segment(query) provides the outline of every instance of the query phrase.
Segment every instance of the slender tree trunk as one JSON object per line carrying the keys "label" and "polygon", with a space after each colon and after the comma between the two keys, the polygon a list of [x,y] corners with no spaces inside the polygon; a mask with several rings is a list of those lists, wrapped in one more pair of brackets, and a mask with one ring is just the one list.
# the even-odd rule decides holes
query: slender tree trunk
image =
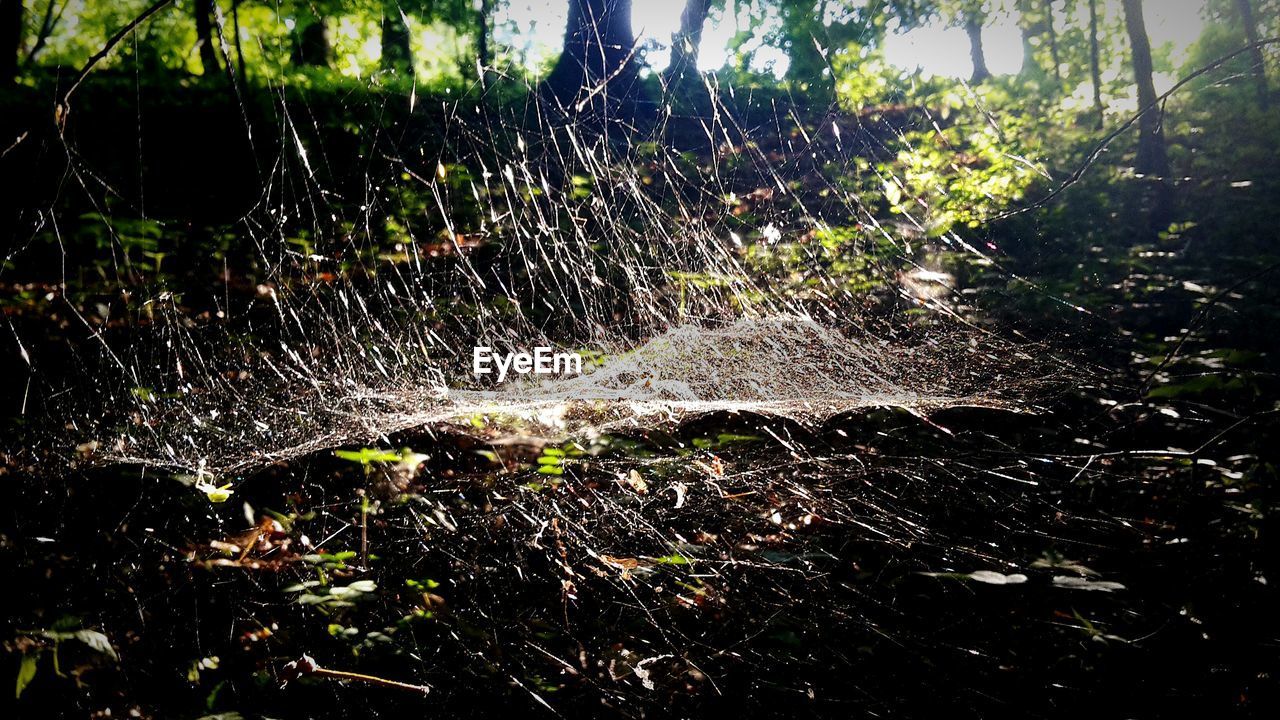
{"label": "slender tree trunk", "polygon": [[1018,24],[1020,33],[1023,56],[1020,74],[1024,77],[1031,77],[1038,74],[1040,69],[1036,60],[1033,40],[1043,32],[1043,24],[1032,9],[1032,0],[1017,0],[1015,7],[1019,17]]}
{"label": "slender tree trunk", "polygon": [[1033,74],[1036,68],[1034,56],[1034,47],[1032,43],[1033,36],[1029,27],[1020,23],[1019,31],[1020,30],[1022,49],[1023,54],[1020,75],[1025,76],[1029,76]]}
{"label": "slender tree trunk", "polygon": [[299,29],[295,30],[297,34],[295,38],[292,59],[295,64],[319,67],[328,67],[330,63],[330,47],[327,32],[326,20],[322,17],[315,17]]}
{"label": "slender tree trunk", "polygon": [[217,54],[213,39],[213,28],[214,0],[196,0],[194,4],[195,24],[197,37],[198,53],[203,75],[207,77],[216,77],[220,75],[222,70]]}
{"label": "slender tree trunk", "polygon": [[1020,30],[1022,49],[1023,54],[1020,74],[1024,77],[1030,77],[1034,75],[1038,69],[1035,57],[1035,49],[1032,42],[1034,35],[1031,27],[1027,25],[1020,23],[1019,31]]}
{"label": "slender tree trunk", "polygon": [[790,62],[784,78],[795,89],[803,93],[808,103],[812,105],[825,104],[835,97],[835,78],[829,71],[829,64],[825,50],[821,47],[823,43],[830,43],[829,30],[822,22],[827,13],[828,0],[811,0],[807,3],[784,1],[778,3],[780,14],[783,48]]}
{"label": "slender tree trunk", "polygon": [[18,66],[18,56],[22,46],[24,9],[22,0],[0,0],[0,88],[16,82]]}
{"label": "slender tree trunk", "polygon": [[581,111],[588,106],[633,109],[640,90],[638,82],[638,64],[635,58],[635,41],[631,24],[631,0],[570,0],[563,50],[555,66],[544,82],[542,89],[567,108]]}
{"label": "slender tree trunk", "polygon": [[385,71],[412,77],[414,73],[414,63],[408,27],[403,14],[395,2],[384,1],[381,23],[381,55],[380,62],[381,68]]}
{"label": "slender tree trunk", "polygon": [[965,17],[964,28],[969,38],[971,49],[971,58],[973,66],[973,73],[970,80],[971,84],[977,84],[989,79],[991,75],[986,64],[982,36],[982,24],[978,19],[972,16]]}
{"label": "slender tree trunk", "polygon": [[57,0],[50,0],[47,5],[34,42],[28,50],[25,59],[25,63],[29,64],[34,62],[36,57],[46,45],[49,38],[67,6],[66,2],[62,5],[62,9],[55,14],[57,7]]}
{"label": "slender tree trunk", "polygon": [[1260,105],[1264,110],[1269,108],[1269,94],[1265,68],[1265,60],[1261,48],[1257,46],[1259,38],[1256,22],[1250,0],[1234,0],[1243,25],[1247,42],[1253,47],[1250,54],[1255,84]]}
{"label": "slender tree trunk", "polygon": [[1045,24],[1049,38],[1054,77],[1060,85],[1062,79],[1060,66],[1061,64],[1056,30],[1053,17],[1052,0],[1044,0]]}
{"label": "slender tree trunk", "polygon": [[476,24],[477,66],[477,75],[482,89],[487,89],[487,70],[492,62],[490,42],[489,20],[491,12],[491,0],[479,0],[477,5]]}
{"label": "slender tree trunk", "polygon": [[1101,131],[1105,120],[1105,108],[1102,101],[1101,92],[1100,50],[1099,48],[1097,0],[1088,0],[1089,20],[1090,68],[1094,107],[1096,115],[1096,127]]}
{"label": "slender tree trunk", "polygon": [[242,0],[233,0],[232,7],[232,21],[234,37],[234,43],[237,59],[238,74],[241,84],[247,80],[247,71],[242,46],[238,13],[238,9]]}
{"label": "slender tree trunk", "polygon": [[1166,177],[1169,172],[1160,108],[1154,106],[1157,101],[1153,80],[1153,65],[1148,37],[1142,12],[1142,0],[1122,0],[1126,26],[1132,50],[1132,61],[1137,89],[1139,110],[1146,110],[1139,119],[1140,136],[1135,170],[1142,174]]}
{"label": "slender tree trunk", "polygon": [[1170,170],[1163,132],[1163,123],[1153,80],[1153,64],[1142,9],[1142,0],[1122,0],[1126,27],[1132,49],[1132,61],[1141,115],[1139,119],[1139,139],[1134,171],[1151,180],[1152,201],[1147,225],[1153,235],[1168,227],[1172,217],[1173,197],[1169,180]]}
{"label": "slender tree trunk", "polygon": [[704,25],[710,9],[711,0],[687,0],[681,15],[680,29],[672,36],[671,59],[664,73],[668,84],[672,86],[678,85],[689,73],[696,73]]}

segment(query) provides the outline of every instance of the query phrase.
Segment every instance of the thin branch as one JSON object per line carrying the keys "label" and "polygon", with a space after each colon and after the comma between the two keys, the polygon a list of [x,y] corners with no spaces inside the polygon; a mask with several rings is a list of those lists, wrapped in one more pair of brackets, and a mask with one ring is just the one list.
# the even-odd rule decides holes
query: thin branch
{"label": "thin branch", "polygon": [[327,669],[320,666],[309,656],[304,654],[300,658],[285,665],[281,673],[281,687],[286,686],[290,681],[300,677],[311,676],[325,677],[345,681],[354,681],[376,686],[413,692],[420,695],[427,695],[430,691],[430,687],[423,685],[417,685],[354,672]]}
{"label": "thin branch", "polygon": [[125,38],[135,29],[160,10],[170,4],[174,0],[158,0],[114,34],[102,48],[90,58],[77,75],[75,79],[58,104],[55,111],[55,119],[60,130],[64,127],[68,115],[70,111],[69,101],[71,96],[98,63],[103,59]]}

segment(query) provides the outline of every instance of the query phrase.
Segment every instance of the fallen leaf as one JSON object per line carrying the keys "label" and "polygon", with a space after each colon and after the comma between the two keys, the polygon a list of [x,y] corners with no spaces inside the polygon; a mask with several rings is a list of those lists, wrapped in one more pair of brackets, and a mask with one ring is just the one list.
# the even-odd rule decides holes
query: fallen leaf
{"label": "fallen leaf", "polygon": [[648,485],[640,473],[633,469],[629,471],[626,477],[626,484],[630,487],[638,494],[647,494],[648,490]]}

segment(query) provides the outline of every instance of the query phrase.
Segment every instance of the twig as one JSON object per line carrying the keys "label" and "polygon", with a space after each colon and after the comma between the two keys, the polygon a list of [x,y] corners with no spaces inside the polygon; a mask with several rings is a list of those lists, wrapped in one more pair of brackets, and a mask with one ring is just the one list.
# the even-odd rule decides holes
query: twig
{"label": "twig", "polygon": [[361,565],[364,569],[369,567],[368,558],[368,534],[367,530],[368,524],[368,501],[366,492],[363,488],[356,491],[360,504],[360,539],[361,545],[360,549]]}
{"label": "twig", "polygon": [[281,688],[285,687],[291,681],[300,677],[313,676],[325,677],[343,681],[354,681],[382,687],[413,692],[423,696],[430,692],[430,687],[423,685],[417,685],[354,672],[327,669],[320,666],[309,656],[304,654],[300,658],[285,665],[281,673]]}
{"label": "twig", "polygon": [[64,94],[55,111],[55,118],[60,131],[64,126],[70,110],[69,103],[70,97],[98,63],[108,55],[114,48],[118,44],[136,28],[157,12],[174,0],[158,0],[127,24],[117,31],[99,51],[92,56],[79,72],[69,88]]}
{"label": "twig", "polygon": [[29,131],[23,131],[15,140],[15,141],[2,152],[0,152],[0,159],[6,156],[27,138]]}

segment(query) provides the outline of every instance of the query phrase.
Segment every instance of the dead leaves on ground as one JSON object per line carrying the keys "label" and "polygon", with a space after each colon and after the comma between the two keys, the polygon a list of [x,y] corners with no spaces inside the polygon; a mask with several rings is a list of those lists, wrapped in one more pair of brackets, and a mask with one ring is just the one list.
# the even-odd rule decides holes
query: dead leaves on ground
{"label": "dead leaves on ground", "polygon": [[293,541],[282,524],[271,517],[264,516],[252,529],[220,540],[213,540],[203,546],[198,545],[189,550],[188,557],[192,563],[206,568],[219,567],[232,567],[249,570],[264,570],[277,571],[298,561],[301,556],[290,549]]}

